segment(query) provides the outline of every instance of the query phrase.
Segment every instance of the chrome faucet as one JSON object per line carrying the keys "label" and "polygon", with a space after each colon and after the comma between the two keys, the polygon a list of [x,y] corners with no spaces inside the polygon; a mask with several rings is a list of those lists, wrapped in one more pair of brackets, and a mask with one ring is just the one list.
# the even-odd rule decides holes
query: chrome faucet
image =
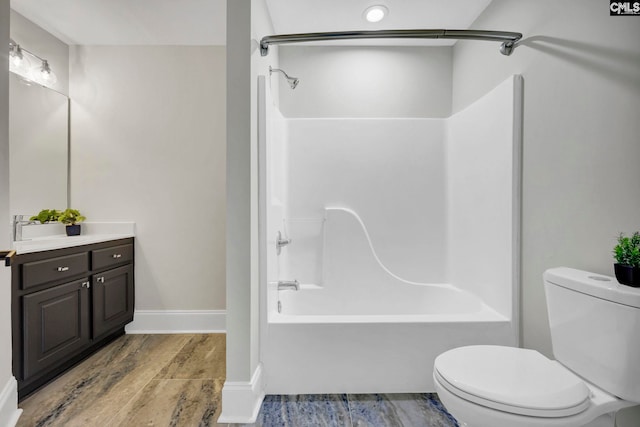
{"label": "chrome faucet", "polygon": [[13,241],[22,241],[22,227],[25,225],[35,224],[36,222],[32,220],[27,220],[27,215],[14,215],[13,218],[13,224],[12,222],[13,228],[12,235]]}
{"label": "chrome faucet", "polygon": [[300,285],[298,281],[297,280],[293,280],[291,281],[278,281],[278,285],[277,289],[280,290],[294,290],[298,291],[300,289]]}

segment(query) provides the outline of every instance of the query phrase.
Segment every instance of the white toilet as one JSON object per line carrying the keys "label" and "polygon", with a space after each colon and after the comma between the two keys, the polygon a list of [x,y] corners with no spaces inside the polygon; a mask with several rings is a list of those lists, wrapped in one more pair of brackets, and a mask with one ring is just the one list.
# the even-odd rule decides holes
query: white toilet
{"label": "white toilet", "polygon": [[544,272],[544,282],[555,362],[535,351],[501,346],[472,346],[456,348],[439,355],[435,360],[433,376],[437,393],[448,411],[458,420],[461,426],[478,427],[550,427],[571,426],[614,427],[615,412],[623,408],[640,404],[640,289],[621,285],[613,278],[568,268],[555,268]]}

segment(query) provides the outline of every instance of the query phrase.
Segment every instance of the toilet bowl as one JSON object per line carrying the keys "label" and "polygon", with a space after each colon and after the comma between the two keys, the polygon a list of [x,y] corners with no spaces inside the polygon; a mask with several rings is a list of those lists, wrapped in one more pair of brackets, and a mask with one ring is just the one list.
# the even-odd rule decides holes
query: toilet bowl
{"label": "toilet bowl", "polygon": [[548,359],[536,351],[500,346],[470,346],[453,349],[442,354],[435,359],[433,376],[436,390],[441,401],[462,426],[477,427],[612,427],[614,423],[614,414],[617,410],[637,404],[616,397],[583,380],[559,363]]}
{"label": "toilet bowl", "polygon": [[445,407],[459,422],[461,426],[480,427],[614,427],[615,413],[622,408],[638,405],[640,400],[640,342],[637,338],[637,327],[640,323],[640,290],[621,285],[613,278],[583,271],[562,267],[548,270],[544,274],[544,282],[554,356],[557,360],[551,360],[534,350],[488,345],[461,347],[444,352],[435,359],[433,375],[436,391]]}

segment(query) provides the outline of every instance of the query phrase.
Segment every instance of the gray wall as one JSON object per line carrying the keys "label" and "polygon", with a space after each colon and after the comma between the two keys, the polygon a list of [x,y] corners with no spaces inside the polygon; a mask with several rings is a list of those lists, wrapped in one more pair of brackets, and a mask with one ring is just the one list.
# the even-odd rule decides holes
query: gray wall
{"label": "gray wall", "polygon": [[613,276],[613,260],[611,254],[617,234],[640,229],[640,45],[640,17],[610,17],[606,4],[597,0],[494,0],[475,23],[473,28],[521,31],[525,38],[510,57],[499,55],[495,43],[459,42],[454,49],[453,110],[459,111],[511,74],[518,73],[524,76],[523,228],[522,278],[523,282],[522,305],[524,346],[552,355],[542,277],[544,269],[557,266],[568,266]]}
{"label": "gray wall", "polygon": [[252,295],[251,278],[251,156],[251,113],[250,52],[251,2],[247,0],[227,0],[227,176],[227,221],[226,228],[227,246],[226,250],[227,324],[227,337],[226,376],[227,381],[250,381],[254,368],[250,365],[252,346],[258,343],[251,343],[251,299]]}
{"label": "gray wall", "polygon": [[280,110],[287,117],[420,117],[441,118],[448,117],[451,112],[452,47],[348,46],[304,46],[282,45],[279,52],[281,66],[289,75],[300,78],[300,84],[293,90],[282,80],[280,86]]}
{"label": "gray wall", "polygon": [[[277,66],[277,48],[266,57],[260,57],[257,40],[273,31],[264,0],[227,0],[227,220],[227,251],[226,274],[227,298],[227,333],[226,382],[222,392],[223,406],[222,418],[250,420],[262,391],[259,383],[251,383],[259,367],[260,329],[260,294],[258,223],[258,182],[257,87],[258,75],[268,74],[268,65]],[[248,384],[253,388],[249,394],[246,389]]]}
{"label": "gray wall", "polygon": [[66,95],[69,95],[69,46],[54,36],[15,11],[11,10],[10,18],[11,24],[11,37],[24,48],[48,61],[52,70],[56,75],[58,82],[50,87]]}
{"label": "gray wall", "polygon": [[[10,248],[9,227],[9,137],[8,130],[9,108],[9,64],[8,60],[9,48],[9,0],[0,0],[0,43],[2,47],[0,55],[0,224],[4,224],[0,229],[0,249],[6,250]],[[10,425],[10,420],[14,415],[17,405],[16,383],[12,376],[11,333],[11,279],[10,269],[4,267],[4,262],[0,266],[0,425]],[[13,386],[13,394],[9,388]]]}
{"label": "gray wall", "polygon": [[226,95],[225,46],[72,46],[71,54],[71,206],[80,209],[92,221],[136,221],[136,310],[220,310],[225,308],[225,101]]}

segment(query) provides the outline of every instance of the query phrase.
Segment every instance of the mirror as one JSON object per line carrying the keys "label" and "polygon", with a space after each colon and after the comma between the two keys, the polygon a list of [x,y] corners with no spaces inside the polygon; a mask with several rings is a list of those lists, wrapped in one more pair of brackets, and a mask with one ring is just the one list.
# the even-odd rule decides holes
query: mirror
{"label": "mirror", "polygon": [[43,209],[64,209],[68,206],[69,134],[68,130],[69,116],[69,101],[67,97],[51,89],[26,81],[14,73],[10,73],[10,108],[9,113],[10,169],[10,204],[11,214],[34,215]]}

